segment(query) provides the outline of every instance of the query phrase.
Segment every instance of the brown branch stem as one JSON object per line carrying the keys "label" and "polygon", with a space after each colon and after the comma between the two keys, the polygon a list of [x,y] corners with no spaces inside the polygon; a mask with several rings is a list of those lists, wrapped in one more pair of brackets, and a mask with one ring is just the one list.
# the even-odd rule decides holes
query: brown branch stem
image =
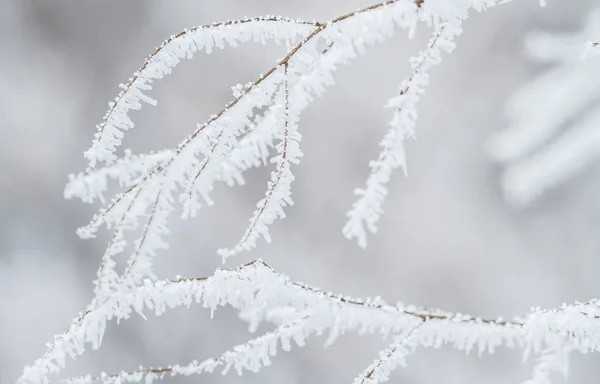
{"label": "brown branch stem", "polygon": [[[129,193],[134,189],[147,181],[149,177],[167,168],[186,146],[192,141],[209,125],[218,119],[231,108],[235,106],[238,102],[277,70],[280,66],[287,66],[292,57],[308,42],[328,27],[348,19],[356,15],[377,9],[397,2],[399,0],[388,0],[351,12],[346,13],[327,22],[305,22],[316,27],[314,30],[295,46],[281,59],[274,66],[252,83],[237,97],[230,102],[221,110],[215,115],[210,118],[200,126],[188,137],[179,145],[174,156],[163,165],[159,165],[145,175],[139,182],[135,183],[124,192],[110,205],[105,210],[101,215],[104,215],[114,208],[122,199],[125,195]],[[138,72],[141,72],[148,64],[152,57],[156,56],[167,43],[192,31],[192,29],[180,32],[167,40],[147,59]],[[136,75],[125,87],[125,90],[129,89],[137,77]],[[106,120],[114,110],[120,99],[119,97],[115,104],[107,115]],[[425,0],[415,0],[415,3],[419,9]],[[212,27],[226,24],[220,23],[202,27]],[[232,26],[235,22],[228,22]],[[248,19],[248,22],[255,19]]]}

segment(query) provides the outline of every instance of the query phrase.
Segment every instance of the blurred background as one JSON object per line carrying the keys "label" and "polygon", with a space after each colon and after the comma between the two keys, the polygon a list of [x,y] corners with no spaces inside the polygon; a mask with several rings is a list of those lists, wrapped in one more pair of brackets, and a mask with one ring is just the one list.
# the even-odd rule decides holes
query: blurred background
{"label": "blurred background", "polygon": [[[296,205],[287,210],[289,218],[272,226],[273,243],[232,259],[228,267],[259,257],[293,278],[330,291],[361,297],[381,295],[384,299],[489,317],[523,315],[533,306],[554,307],[562,303],[599,297],[600,166],[594,165],[527,207],[516,208],[506,204],[497,178],[502,170],[490,160],[485,149],[489,138],[510,124],[504,115],[505,100],[520,86],[544,71],[544,67],[529,61],[523,54],[524,37],[536,30],[576,31],[595,1],[552,1],[543,9],[534,1],[521,0],[469,17],[455,52],[433,69],[430,87],[419,106],[418,141],[408,142],[409,178],[395,175],[379,231],[365,252],[342,237],[341,229],[354,198],[352,189],[363,185],[391,113],[381,107],[396,93],[401,80],[409,74],[408,57],[417,53],[428,39],[429,30],[422,27],[413,41],[404,32],[338,71],[337,84],[305,112],[301,124],[305,157],[297,169],[293,192]],[[90,300],[96,268],[106,245],[106,236],[84,241],[75,236],[75,228],[88,222],[97,207],[63,199],[62,191],[69,173],[84,170],[83,150],[87,149],[109,102],[118,92],[118,84],[127,80],[149,53],[169,35],[189,26],[269,13],[311,19],[327,19],[368,4],[369,0],[323,1],[232,0],[227,2],[177,1],[131,1],[3,0],[0,9],[0,103],[1,107],[0,202],[0,383],[15,381],[24,366],[43,354],[54,334],[61,333]],[[138,152],[169,148],[231,99],[230,86],[255,79],[283,55],[283,47],[250,45],[184,61],[171,76],[157,83],[152,94],[160,103],[132,115],[137,127],[126,135],[124,146]],[[142,365],[166,365],[215,356],[250,337],[234,311],[224,308],[211,320],[208,310],[174,310],[159,318],[135,319],[109,327],[102,348],[69,362],[65,376],[134,369]],[[190,221],[172,220],[171,249],[156,260],[160,276],[208,276],[221,264],[215,249],[236,244],[257,202],[264,193],[270,169],[253,171],[246,186],[232,190],[222,186],[214,191],[215,207],[203,208],[198,218]],[[389,342],[378,337],[347,334],[325,350],[322,339],[312,339],[306,347],[277,355],[272,366],[256,374],[165,379],[174,383],[302,383],[351,382]],[[396,371],[391,382],[519,383],[531,377],[531,363],[522,365],[520,350],[500,349],[495,355],[479,357],[447,349],[419,351],[408,359],[409,367]],[[597,356],[574,354],[569,381],[573,383],[590,383],[600,372]]]}

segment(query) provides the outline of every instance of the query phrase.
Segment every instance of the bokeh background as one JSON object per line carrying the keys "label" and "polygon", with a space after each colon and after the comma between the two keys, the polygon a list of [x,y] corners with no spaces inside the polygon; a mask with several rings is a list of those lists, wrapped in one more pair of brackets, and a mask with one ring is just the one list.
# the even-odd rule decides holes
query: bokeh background
{"label": "bokeh background", "polygon": [[[458,49],[432,71],[431,86],[419,105],[418,140],[408,143],[409,178],[395,175],[383,220],[365,252],[341,235],[346,212],[354,200],[352,189],[363,184],[391,114],[381,106],[396,93],[400,80],[409,74],[408,57],[418,52],[429,36],[425,27],[410,41],[404,32],[338,71],[337,84],[304,113],[301,128],[305,158],[297,169],[293,192],[297,204],[288,210],[288,219],[273,226],[273,243],[231,260],[229,267],[259,257],[291,277],[329,290],[361,297],[380,295],[392,302],[398,301],[488,317],[524,315],[531,306],[554,307],[562,303],[599,297],[600,167],[594,166],[527,208],[514,209],[504,203],[498,185],[498,168],[485,156],[485,140],[508,124],[503,114],[504,102],[515,89],[544,69],[526,60],[521,52],[524,36],[537,29],[576,30],[595,1],[552,1],[543,9],[534,1],[520,0],[481,14],[472,13],[458,41]],[[0,149],[0,383],[11,383],[26,365],[42,354],[54,334],[61,333],[90,299],[95,272],[107,237],[83,241],[76,236],[75,228],[86,223],[97,207],[63,199],[62,192],[68,174],[85,168],[83,157],[108,102],[155,47],[167,36],[189,26],[266,13],[324,20],[368,4],[369,0],[323,1],[139,1],[2,0],[0,10]],[[173,147],[182,137],[231,99],[230,86],[253,80],[283,55],[282,47],[251,45],[185,61],[151,93],[160,103],[133,115],[137,127],[126,136],[125,145],[136,152]],[[223,309],[211,320],[207,310],[174,310],[159,318],[135,319],[109,328],[102,348],[69,363],[65,376],[135,368],[139,365],[166,365],[215,356],[250,337],[232,309]],[[199,218],[189,221],[173,220],[170,250],[157,259],[159,275],[208,275],[221,264],[215,249],[233,244],[241,236],[256,203],[265,191],[269,169],[252,172],[248,185],[237,189],[219,188],[213,192],[217,205],[202,210]],[[166,379],[174,383],[304,383],[351,382],[389,342],[378,337],[349,334],[325,350],[322,339],[315,338],[304,348],[276,356],[273,366],[255,374]],[[521,364],[520,350],[500,349],[495,355],[479,357],[444,348],[440,350],[419,350],[391,380],[398,383],[520,383],[531,376],[531,363]],[[571,383],[589,383],[600,373],[597,355],[574,355],[570,378]]]}

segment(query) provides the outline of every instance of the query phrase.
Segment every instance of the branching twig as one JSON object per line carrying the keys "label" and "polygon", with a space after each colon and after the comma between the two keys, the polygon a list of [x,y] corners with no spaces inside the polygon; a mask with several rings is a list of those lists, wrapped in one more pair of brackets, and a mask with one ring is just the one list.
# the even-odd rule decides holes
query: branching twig
{"label": "branching twig", "polygon": [[[69,329],[54,339],[43,356],[26,368],[16,384],[47,384],[49,375],[63,369],[66,355],[74,358],[82,354],[88,344],[98,349],[110,319],[120,320],[149,309],[159,316],[170,308],[198,303],[212,310],[227,304],[239,310],[241,319],[249,322],[251,330],[267,320],[279,328],[223,354],[220,358],[165,368],[146,368],[110,376],[103,375],[97,380],[112,383],[144,379],[148,382],[166,375],[200,373],[221,366],[253,371],[269,363],[279,341],[286,350],[292,338],[301,346],[308,335],[330,332],[327,344],[346,331],[354,331],[395,335],[395,341],[361,377],[360,382],[385,380],[391,369],[398,365],[409,348],[450,345],[467,352],[475,347],[492,352],[496,346],[519,344],[537,353],[557,335],[563,335],[570,349],[584,351],[600,349],[600,341],[588,334],[600,331],[598,302],[578,303],[550,311],[533,310],[528,316],[510,321],[476,318],[462,314],[386,303],[379,299],[363,300],[332,294],[290,279],[259,260],[231,270],[217,270],[213,276],[158,281],[152,271],[152,257],[157,249],[167,247],[161,236],[168,233],[167,218],[173,210],[173,193],[183,189],[180,199],[186,212],[193,217],[199,194],[210,205],[209,193],[217,180],[241,183],[241,174],[250,166],[265,163],[274,138],[280,139],[272,162],[276,164],[263,199],[259,202],[245,234],[233,249],[220,251],[223,257],[254,247],[259,235],[270,241],[268,227],[274,219],[286,217],[283,208],[292,204],[290,183],[295,179],[289,164],[297,164],[302,154],[299,145],[298,119],[303,110],[333,82],[335,69],[364,51],[364,47],[391,36],[398,27],[412,30],[420,20],[436,27],[425,51],[411,61],[412,75],[401,84],[399,94],[389,101],[395,112],[379,158],[371,164],[372,172],[343,232],[349,237],[357,237],[361,246],[366,245],[365,228],[374,233],[387,191],[386,185],[394,168],[405,167],[403,140],[414,134],[417,102],[428,80],[427,70],[439,62],[441,51],[449,52],[469,9],[494,5],[498,0],[440,5],[419,0],[388,0],[344,14],[326,22],[293,20],[269,16],[199,26],[173,35],[150,55],[111,104],[87,155],[91,169],[72,177],[65,194],[89,201],[102,197],[108,178],[129,186],[79,231],[82,236],[93,237],[103,223],[116,229],[100,264],[94,297],[85,312],[73,320]],[[234,86],[234,99],[200,125],[174,149],[147,156],[131,156],[128,151],[123,159],[113,162],[124,131],[134,126],[127,113],[154,101],[144,94],[154,81],[170,73],[177,63],[204,48],[208,53],[213,47],[236,46],[251,39],[285,41],[289,51],[270,69],[244,87]],[[147,219],[123,274],[117,274],[112,257],[125,249],[124,231],[137,228],[142,215]],[[97,379],[88,376],[72,382],[88,383]],[[109,164],[100,170],[94,168],[99,160]],[[266,111],[262,120],[255,117],[258,110]],[[266,122],[260,131],[259,121]]]}

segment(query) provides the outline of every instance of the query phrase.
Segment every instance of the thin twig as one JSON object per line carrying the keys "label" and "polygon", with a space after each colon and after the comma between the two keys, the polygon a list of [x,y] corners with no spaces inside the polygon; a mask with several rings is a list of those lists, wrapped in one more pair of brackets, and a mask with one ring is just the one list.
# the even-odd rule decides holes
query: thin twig
{"label": "thin twig", "polygon": [[[297,327],[301,327],[311,318],[308,314],[290,323],[279,326],[275,330],[267,332],[261,336],[252,339],[243,344],[238,345],[223,353],[217,358],[209,358],[199,362],[193,362],[184,367],[180,366],[175,367],[171,366],[167,367],[143,368],[134,371],[126,372],[87,379],[87,383],[100,382],[105,382],[111,380],[121,380],[117,383],[133,382],[134,381],[138,382],[141,376],[146,377],[151,376],[152,379],[162,379],[166,373],[174,376],[178,374],[182,374],[181,369],[196,369],[193,373],[200,374],[207,371],[211,372],[214,368],[225,365],[225,369],[235,364],[235,358],[247,351],[273,339],[279,340],[281,333],[291,328]],[[63,381],[66,384],[78,382],[78,379],[68,379]]]}
{"label": "thin twig", "polygon": [[[411,329],[399,342],[395,342],[392,344],[393,346],[386,350],[385,357],[389,359],[393,356],[396,351],[418,330],[418,328],[422,326],[425,322],[421,322]],[[363,384],[372,377],[376,370],[384,364],[384,359],[380,358],[368,372],[362,374],[363,378],[360,383]]]}
{"label": "thin twig", "polygon": [[278,23],[285,22],[293,24],[306,25],[311,25],[317,27],[322,26],[321,22],[313,21],[296,20],[277,17],[257,17],[239,20],[231,20],[224,22],[219,22],[206,25],[197,26],[192,28],[183,30],[176,34],[171,36],[162,43],[160,47],[157,47],[153,53],[152,52],[139,69],[124,87],[124,88],[117,97],[111,107],[106,114],[103,122],[99,124],[99,131],[97,140],[100,141],[104,132],[104,129],[108,120],[124,96],[131,88],[135,81],[139,78],[140,74],[144,71],[154,57],[159,54],[164,47],[173,41],[196,31],[206,29],[210,29],[259,22],[271,22]]}
{"label": "thin twig", "polygon": [[136,248],[135,253],[131,256],[128,267],[123,274],[124,278],[131,274],[131,272],[138,261],[141,253],[149,234],[150,228],[155,218],[158,208],[162,192],[163,191],[158,191],[152,209],[150,213],[141,238]]}
{"label": "thin twig", "polygon": [[[158,166],[146,174],[139,182],[135,183],[124,192],[110,205],[104,210],[100,218],[111,210],[121,201],[123,197],[134,189],[147,181],[149,177],[163,170],[168,167],[187,145],[195,139],[205,128],[218,119],[231,108],[235,106],[238,102],[277,70],[281,65],[287,65],[297,52],[308,42],[328,27],[351,18],[357,15],[370,11],[395,3],[400,0],[387,0],[337,17],[328,22],[308,22],[316,28],[292,49],[270,69],[247,87],[241,94],[230,102],[221,110],[210,118],[200,126],[178,146],[176,152],[172,158],[164,164]],[[140,69],[143,70],[151,58],[159,53],[166,43],[171,41],[186,34],[186,31],[182,31],[168,40],[151,55]],[[425,0],[415,0],[416,7],[420,8]],[[111,114],[120,99],[118,98],[116,103],[109,112],[106,118]],[[136,78],[126,85],[127,90]],[[219,24],[213,24],[211,26],[221,25]]]}
{"label": "thin twig", "polygon": [[286,163],[287,163],[288,151],[287,152],[289,136],[289,99],[288,67],[287,61],[284,65],[285,80],[284,87],[284,92],[285,98],[284,103],[285,107],[284,128],[283,143],[283,147],[280,161],[277,168],[278,170],[275,179],[270,186],[263,204],[251,223],[239,244],[245,243],[255,229],[259,220],[263,214],[271,199],[275,189],[278,185],[284,172]]}

